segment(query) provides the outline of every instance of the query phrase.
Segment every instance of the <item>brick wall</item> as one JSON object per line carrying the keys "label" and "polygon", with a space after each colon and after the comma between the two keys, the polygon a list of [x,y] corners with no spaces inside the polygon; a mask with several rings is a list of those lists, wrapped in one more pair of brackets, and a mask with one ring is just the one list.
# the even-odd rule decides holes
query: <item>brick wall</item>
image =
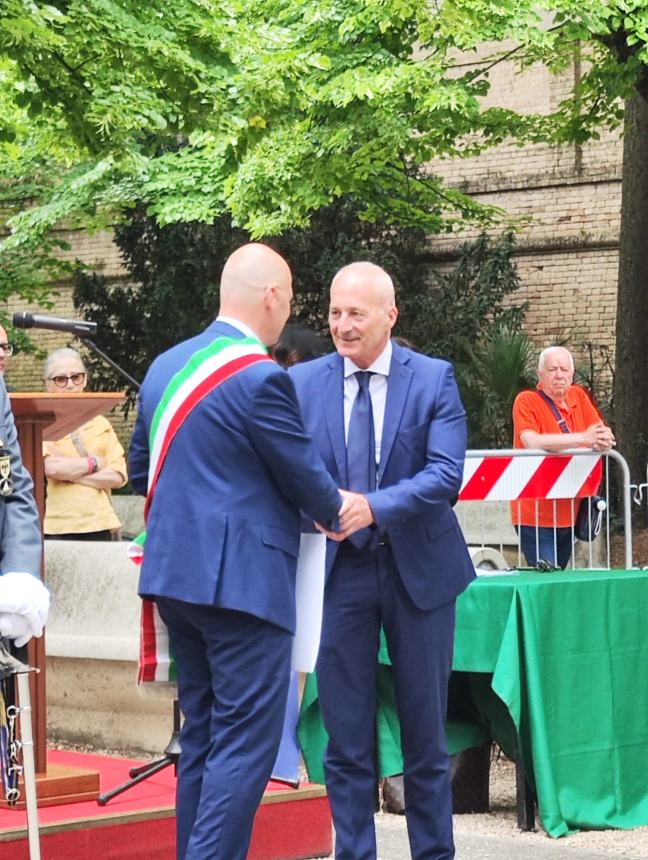
{"label": "brick wall", "polygon": [[[621,196],[622,145],[619,131],[602,132],[600,139],[581,146],[503,145],[472,159],[435,161],[431,166],[435,174],[481,201],[503,208],[516,226],[519,247],[516,258],[522,285],[514,300],[528,301],[527,330],[540,347],[568,337],[578,355],[580,344],[591,342],[612,350],[614,345]],[[576,66],[554,79],[542,67],[534,67],[524,74],[516,74],[510,64],[503,64],[490,71],[492,89],[485,105],[495,104],[525,112],[553,110],[566,95],[579,71]],[[478,233],[472,228],[446,236],[430,237],[427,262],[432,265],[446,265],[456,257],[458,246]]]}
{"label": "brick wall", "polygon": [[[15,391],[44,391],[42,372],[45,355],[54,350],[68,345],[84,354],[84,349],[81,341],[65,333],[33,329],[29,335],[40,351],[39,355],[16,354],[9,360],[6,375],[7,384]],[[80,232],[60,230],[58,234],[72,245],[70,251],[62,252],[61,256],[70,260],[80,259],[107,277],[122,278],[125,274],[120,255],[110,232],[102,231],[91,235]],[[68,282],[54,284],[56,294],[52,296],[54,307],[50,309],[21,301],[15,296],[4,305],[10,318],[17,309],[74,319],[77,315],[72,300],[72,285]],[[107,414],[123,444],[127,446],[132,428],[133,413],[126,419],[120,407],[116,407]]]}

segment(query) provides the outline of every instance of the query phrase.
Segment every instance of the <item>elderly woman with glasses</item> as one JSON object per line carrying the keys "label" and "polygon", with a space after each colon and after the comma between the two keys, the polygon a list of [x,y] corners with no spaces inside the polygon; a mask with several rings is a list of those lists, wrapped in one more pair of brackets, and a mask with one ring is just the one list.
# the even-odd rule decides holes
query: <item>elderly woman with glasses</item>
{"label": "elderly woman with glasses", "polygon": [[[123,449],[112,427],[106,418],[100,415],[60,440],[44,443],[45,472],[47,479],[47,492],[44,525],[45,537],[50,539],[85,540],[111,540],[112,534],[119,529],[120,523],[110,501],[110,491],[124,485],[128,479]],[[44,365],[44,380],[48,392],[63,394],[82,393],[86,387],[88,377],[86,368],[79,353],[68,347],[51,352]]]}

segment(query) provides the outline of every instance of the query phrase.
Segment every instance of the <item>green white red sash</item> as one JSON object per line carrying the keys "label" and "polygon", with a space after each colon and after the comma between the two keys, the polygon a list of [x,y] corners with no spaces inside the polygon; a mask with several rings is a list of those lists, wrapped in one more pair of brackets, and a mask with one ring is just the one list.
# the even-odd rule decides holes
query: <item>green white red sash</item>
{"label": "green white red sash", "polygon": [[[253,337],[242,338],[219,337],[206,347],[195,353],[186,364],[170,381],[154,413],[149,436],[150,461],[149,466],[148,489],[144,512],[146,521],[159,476],[171,443],[185,419],[199,402],[223,382],[258,361],[271,360],[262,344]],[[142,608],[140,646],[139,682],[175,682],[175,667],[166,626],[160,617],[155,602],[144,599]],[[128,555],[137,565],[142,563],[147,532],[143,532],[129,546]]]}

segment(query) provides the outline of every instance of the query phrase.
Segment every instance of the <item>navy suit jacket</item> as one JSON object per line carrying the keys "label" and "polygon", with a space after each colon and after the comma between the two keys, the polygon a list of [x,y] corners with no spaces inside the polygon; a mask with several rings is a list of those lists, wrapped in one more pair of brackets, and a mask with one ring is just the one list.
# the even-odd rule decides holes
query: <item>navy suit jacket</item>
{"label": "navy suit jacket", "polygon": [[[451,364],[419,354],[393,343],[376,491],[367,495],[374,514],[378,533],[388,537],[403,584],[414,603],[421,609],[432,609],[443,605],[458,595],[476,575],[450,501],[458,494],[462,481],[467,436],[465,415]],[[328,469],[339,486],[347,487],[343,400],[343,359],[336,353],[292,367],[289,373],[294,382],[307,429],[312,435]],[[330,540],[327,552],[327,568],[330,573],[338,545]]]}
{"label": "navy suit jacket", "polygon": [[33,494],[33,482],[22,461],[10,400],[6,392],[4,382],[0,376],[0,454],[10,458],[13,491],[8,496],[0,496],[0,575],[10,572],[25,572],[40,578],[42,547],[42,537],[39,516]]}
{"label": "navy suit jacket", "polygon": [[[147,537],[139,587],[142,596],[164,596],[192,603],[248,612],[294,632],[295,620],[295,576],[300,534],[300,508],[318,522],[336,525],[341,498],[304,428],[292,383],[285,371],[270,361],[260,361],[223,382],[199,402],[185,420],[171,444],[156,487],[147,522]],[[242,338],[241,332],[225,323],[214,322],[201,334],[172,348],[154,361],[142,385],[138,413],[129,455],[129,475],[136,492],[147,493],[150,421],[168,383],[194,353],[220,336]]]}

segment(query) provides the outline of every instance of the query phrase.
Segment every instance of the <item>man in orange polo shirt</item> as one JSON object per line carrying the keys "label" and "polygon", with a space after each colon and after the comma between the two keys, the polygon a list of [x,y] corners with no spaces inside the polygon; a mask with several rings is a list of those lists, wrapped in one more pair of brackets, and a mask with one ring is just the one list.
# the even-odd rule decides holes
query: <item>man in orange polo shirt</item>
{"label": "man in orange polo shirt", "polygon": [[[537,391],[523,391],[516,398],[513,406],[514,448],[539,448],[551,452],[559,452],[571,448],[586,447],[598,452],[609,450],[615,443],[613,432],[604,422],[586,392],[577,385],[573,385],[574,365],[572,354],[564,347],[552,346],[540,352],[537,371],[538,379]],[[570,499],[552,500],[523,500],[512,503],[513,523],[517,526],[522,550],[529,565],[534,567],[541,558],[561,568],[566,568],[572,549],[572,529],[578,505]],[[560,422],[545,397],[551,400],[560,413]]]}

